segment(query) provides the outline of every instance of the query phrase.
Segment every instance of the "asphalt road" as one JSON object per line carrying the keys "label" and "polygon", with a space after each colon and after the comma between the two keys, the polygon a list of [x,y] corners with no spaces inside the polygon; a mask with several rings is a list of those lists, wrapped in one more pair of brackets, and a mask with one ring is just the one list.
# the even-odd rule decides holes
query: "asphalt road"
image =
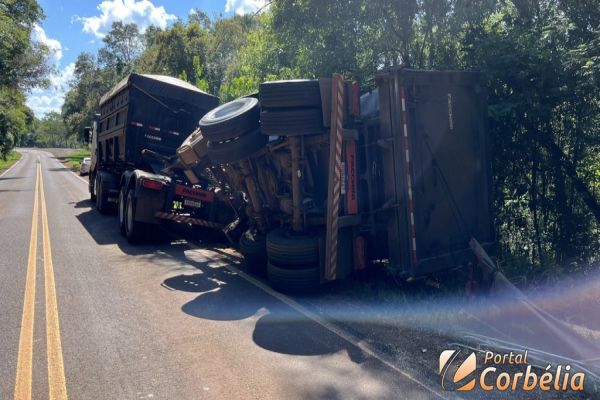
{"label": "asphalt road", "polygon": [[165,399],[346,399],[359,398],[424,399],[437,398],[437,388],[418,381],[353,344],[228,268],[233,256],[224,251],[191,248],[185,241],[164,240],[148,246],[131,246],[119,234],[115,217],[102,216],[90,206],[86,184],[46,152],[25,149],[22,159],[0,179],[0,398],[140,399],[144,398]]}

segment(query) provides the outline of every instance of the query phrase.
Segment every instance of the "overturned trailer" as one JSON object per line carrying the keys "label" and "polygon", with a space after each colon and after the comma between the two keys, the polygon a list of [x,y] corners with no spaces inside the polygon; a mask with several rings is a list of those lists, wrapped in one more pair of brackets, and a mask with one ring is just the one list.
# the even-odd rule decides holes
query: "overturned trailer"
{"label": "overturned trailer", "polygon": [[419,276],[465,264],[473,258],[468,242],[473,238],[486,245],[494,241],[494,233],[491,209],[491,186],[490,163],[488,157],[486,92],[482,77],[479,73],[448,71],[419,71],[403,69],[392,69],[377,75],[377,92],[363,96],[363,104],[373,100],[377,106],[364,112],[359,124],[360,147],[364,153],[358,175],[369,178],[359,180],[359,189],[362,194],[363,223],[360,228],[370,238],[374,257],[388,259],[391,267],[409,276]]}
{"label": "overturned trailer", "polygon": [[449,71],[423,71],[395,68],[381,72],[377,77],[375,90],[361,96],[357,83],[344,82],[338,74],[331,79],[268,82],[261,84],[258,98],[239,99],[215,109],[199,122],[204,137],[179,149],[180,157],[194,174],[201,177],[207,169],[217,168],[227,186],[244,194],[249,228],[240,238],[240,249],[251,267],[262,272],[264,268],[273,286],[287,290],[302,290],[315,287],[324,282],[343,278],[374,263],[383,263],[401,276],[415,278],[466,264],[474,258],[468,243],[473,237],[485,244],[494,240],[490,202],[490,180],[486,126],[486,94],[481,77],[478,73]]}

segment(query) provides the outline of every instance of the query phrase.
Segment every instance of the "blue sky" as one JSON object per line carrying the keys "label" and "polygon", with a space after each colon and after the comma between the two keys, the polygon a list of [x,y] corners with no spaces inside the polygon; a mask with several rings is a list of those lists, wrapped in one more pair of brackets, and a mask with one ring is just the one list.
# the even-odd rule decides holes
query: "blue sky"
{"label": "blue sky", "polygon": [[49,111],[59,111],[64,99],[64,95],[68,88],[68,81],[72,78],[74,63],[79,53],[85,51],[95,54],[102,43],[102,37],[110,28],[112,22],[120,20],[127,23],[135,22],[143,32],[150,24],[164,28],[179,19],[186,20],[191,9],[201,9],[213,18],[231,16],[235,13],[239,14],[254,12],[265,4],[266,0],[191,0],[187,1],[165,0],[37,0],[44,10],[46,17],[39,26],[36,26],[32,34],[34,40],[43,42],[53,51],[48,61],[58,71],[51,78],[52,86],[48,89],[34,89],[29,93],[27,103],[39,118]]}

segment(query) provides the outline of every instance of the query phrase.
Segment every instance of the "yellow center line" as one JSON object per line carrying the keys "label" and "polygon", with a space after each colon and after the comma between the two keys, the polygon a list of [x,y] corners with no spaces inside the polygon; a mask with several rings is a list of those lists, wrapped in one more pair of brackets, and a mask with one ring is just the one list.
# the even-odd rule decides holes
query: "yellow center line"
{"label": "yellow center line", "polygon": [[42,173],[39,173],[41,204],[42,229],[44,260],[45,298],[46,308],[46,322],[47,344],[48,370],[49,400],[67,400],[66,382],[65,379],[58,313],[58,309],[55,284],[49,231],[47,215]]}
{"label": "yellow center line", "polygon": [[36,166],[36,178],[34,194],[33,212],[31,233],[25,289],[21,328],[19,343],[17,363],[16,382],[14,396],[15,400],[31,400],[32,365],[34,316],[36,279],[37,247],[38,223],[38,194],[40,170],[38,158],[38,163]]}

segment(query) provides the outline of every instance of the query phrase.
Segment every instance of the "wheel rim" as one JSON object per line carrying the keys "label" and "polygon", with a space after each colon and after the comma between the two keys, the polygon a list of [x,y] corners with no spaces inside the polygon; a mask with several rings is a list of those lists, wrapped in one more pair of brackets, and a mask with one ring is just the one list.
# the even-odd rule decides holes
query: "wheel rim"
{"label": "wheel rim", "polygon": [[127,198],[127,213],[126,211],[127,217],[127,228],[128,232],[132,232],[133,228],[133,222],[132,197],[130,193]]}

